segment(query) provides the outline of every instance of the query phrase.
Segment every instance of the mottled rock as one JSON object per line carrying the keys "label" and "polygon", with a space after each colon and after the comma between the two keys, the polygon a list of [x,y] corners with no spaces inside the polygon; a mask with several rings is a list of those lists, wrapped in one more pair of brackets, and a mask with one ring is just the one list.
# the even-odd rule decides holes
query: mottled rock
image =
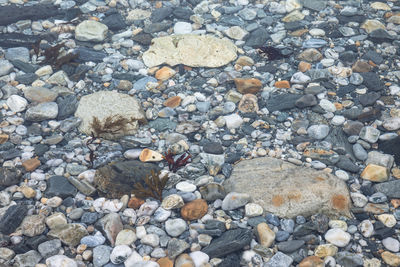
{"label": "mottled rock", "polygon": [[66,224],[62,225],[59,225],[53,229],[49,231],[47,235],[50,237],[56,238],[60,239],[63,243],[69,246],[77,246],[80,242],[80,241],[84,236],[88,235],[88,233],[84,226],[80,224]]}
{"label": "mottled rock", "polygon": [[[259,204],[267,211],[282,217],[287,217],[292,218],[298,215],[308,216],[321,212],[334,217],[342,215],[350,216],[349,208],[351,203],[349,193],[347,187],[343,181],[332,175],[309,168],[301,167],[295,165],[284,161],[272,158],[264,157],[239,162],[234,168],[231,177],[224,184],[226,190],[231,191],[246,193],[250,195],[255,203]],[[253,177],[250,180],[246,177]]]}

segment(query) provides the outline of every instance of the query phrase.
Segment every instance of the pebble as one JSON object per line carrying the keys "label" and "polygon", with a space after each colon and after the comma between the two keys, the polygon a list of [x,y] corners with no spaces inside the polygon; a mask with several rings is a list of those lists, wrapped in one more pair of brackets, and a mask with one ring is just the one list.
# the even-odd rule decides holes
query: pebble
{"label": "pebble", "polygon": [[338,247],[344,247],[350,242],[351,236],[351,235],[344,231],[338,228],[334,228],[327,231],[324,236],[327,241],[332,244]]}

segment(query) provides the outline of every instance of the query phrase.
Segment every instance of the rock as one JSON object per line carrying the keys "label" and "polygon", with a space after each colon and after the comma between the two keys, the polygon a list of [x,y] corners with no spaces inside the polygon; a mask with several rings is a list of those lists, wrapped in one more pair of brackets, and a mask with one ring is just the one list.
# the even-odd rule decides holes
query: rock
{"label": "rock", "polygon": [[206,214],[208,210],[208,206],[206,201],[202,199],[197,199],[195,200],[185,204],[181,209],[181,215],[184,220],[189,220],[187,221],[200,219],[202,217]]}
{"label": "rock", "polygon": [[86,41],[99,42],[103,41],[106,37],[108,31],[108,27],[105,25],[99,22],[92,20],[86,20],[77,25],[77,26],[75,30],[75,38],[80,41]]}
{"label": "rock", "polygon": [[361,178],[375,182],[383,182],[388,180],[389,176],[388,170],[385,167],[373,164],[368,164],[361,174]]}
{"label": "rock", "polygon": [[41,162],[36,158],[32,158],[34,159],[29,159],[23,162],[22,165],[24,167],[25,171],[31,172],[33,171],[40,166]]}
{"label": "rock", "polygon": [[41,19],[45,19],[61,14],[61,10],[57,7],[52,4],[36,4],[32,6],[23,6],[12,4],[3,6],[0,12],[0,25],[8,25],[16,22],[22,20],[26,20],[28,19],[34,21]]}
{"label": "rock", "polygon": [[0,62],[0,77],[8,74],[12,71],[14,67],[13,64],[12,64],[7,60],[1,59]]}
{"label": "rock", "polygon": [[190,247],[190,245],[186,242],[183,240],[178,239],[176,238],[172,238],[168,243],[167,249],[168,251],[168,256],[172,259],[173,259],[182,253]]}
{"label": "rock", "polygon": [[316,49],[314,48],[310,48],[303,51],[303,52],[298,55],[298,59],[301,60],[312,63],[312,62],[316,62],[321,60],[323,58],[322,54]]}
{"label": "rock", "polygon": [[250,200],[250,195],[243,193],[229,192],[231,193],[227,194],[222,203],[222,204],[221,208],[224,210],[234,210],[241,207],[245,206]]}
{"label": "rock", "polygon": [[359,27],[363,29],[368,33],[370,33],[375,30],[380,29],[385,29],[385,25],[380,22],[381,21],[376,20],[372,20],[368,19],[370,20],[363,21],[365,22]]}
{"label": "rock", "polygon": [[44,220],[45,219],[43,215],[32,215],[25,217],[20,226],[23,234],[29,237],[33,237],[41,234],[45,231],[46,227]]}
{"label": "rock", "polygon": [[22,176],[22,175],[21,171],[15,168],[7,167],[1,167],[0,170],[0,186],[5,187],[7,187],[19,183]]}
{"label": "rock", "polygon": [[199,190],[203,198],[204,199],[208,201],[213,201],[217,199],[223,199],[225,196],[225,192],[224,188],[220,184],[214,183],[210,183],[206,185],[201,187],[200,188]]}
{"label": "rock", "polygon": [[112,249],[111,247],[103,245],[102,245],[95,247],[93,250],[93,263],[95,267],[100,267],[105,265],[110,260],[110,256]]}
{"label": "rock", "polygon": [[53,229],[49,231],[47,235],[50,237],[56,238],[60,239],[63,243],[69,246],[77,246],[80,242],[80,241],[83,237],[88,235],[88,233],[86,229],[80,224],[66,224],[62,225],[59,225]]}
{"label": "rock", "polygon": [[48,89],[44,87],[28,87],[28,88],[24,90],[24,94],[25,98],[29,100],[31,102],[40,102],[38,103],[45,102],[51,102],[55,100],[58,95],[57,92]]}
{"label": "rock", "polygon": [[102,20],[102,23],[106,25],[108,28],[109,29],[116,32],[117,31],[124,29],[126,26],[124,19],[124,18],[121,14],[117,13],[115,13],[108,16]]}
{"label": "rock", "polygon": [[[234,168],[231,177],[224,182],[225,189],[231,192],[245,193],[251,196],[254,202],[262,206],[265,211],[275,214],[281,217],[292,218],[298,215],[308,216],[321,212],[334,217],[342,215],[349,216],[350,198],[347,187],[343,181],[330,174],[309,168],[300,167],[284,161],[267,157],[240,161]],[[252,177],[251,180],[245,178]]]}
{"label": "rock", "polygon": [[364,140],[370,143],[374,143],[378,141],[380,135],[380,131],[377,129],[371,126],[364,126],[361,130],[359,136]]}
{"label": "rock", "polygon": [[177,237],[180,235],[187,229],[187,225],[185,221],[179,218],[175,219],[168,219],[165,223],[165,229],[166,231],[170,236]]}
{"label": "rock", "polygon": [[344,247],[350,242],[351,236],[350,234],[338,228],[334,228],[329,230],[328,230],[325,235],[325,239],[332,244],[338,247]]}
{"label": "rock", "polygon": [[7,106],[14,112],[21,112],[25,110],[28,104],[27,100],[24,98],[20,96],[16,95],[11,95],[7,100]]}
{"label": "rock", "polygon": [[134,187],[135,183],[143,183],[146,176],[150,175],[152,170],[156,172],[159,171],[159,167],[151,163],[143,163],[139,161],[135,160],[130,160],[107,165],[97,169],[94,179],[94,184],[96,188],[101,192],[99,193],[106,196],[109,198],[119,198],[126,194],[131,194]]}
{"label": "rock", "polygon": [[15,266],[22,267],[33,267],[37,264],[39,263],[42,258],[42,257],[39,253],[34,250],[31,250],[23,254],[19,254],[14,257]]}
{"label": "rock", "polygon": [[383,245],[386,249],[391,251],[392,252],[399,252],[400,248],[400,242],[398,240],[391,237],[388,237],[384,239],[383,238],[382,243]]}
{"label": "rock", "polygon": [[112,263],[117,264],[121,264],[132,254],[132,250],[129,246],[125,245],[120,245],[115,247],[114,248],[110,256],[110,259]]}
{"label": "rock", "polygon": [[299,263],[298,267],[323,267],[325,266],[324,261],[320,258],[316,256],[309,256],[305,258]]}
{"label": "rock", "polygon": [[328,136],[330,130],[328,125],[322,124],[318,124],[320,125],[314,125],[310,126],[307,130],[308,135],[312,138],[319,140],[321,140]]}
{"label": "rock", "polygon": [[289,256],[283,253],[278,251],[274,256],[272,256],[270,260],[263,265],[263,267],[274,267],[278,266],[287,267],[291,266],[293,259]]}
{"label": "rock", "polygon": [[72,259],[64,255],[56,255],[51,257],[46,260],[46,265],[49,267],[78,267],[78,264]]}
{"label": "rock", "polygon": [[46,218],[46,223],[49,228],[52,229],[56,228],[56,227],[61,225],[65,225],[67,224],[67,220],[64,214],[59,212],[57,213],[55,213]]}
{"label": "rock", "polygon": [[195,267],[195,265],[192,258],[188,255],[189,254],[183,253],[176,258],[174,266],[179,267]]}
{"label": "rock", "polygon": [[53,102],[47,102],[43,103],[39,103],[38,105],[28,108],[25,114],[25,119],[29,121],[39,122],[42,121],[56,118],[58,114],[58,107],[57,103]]}
{"label": "rock", "polygon": [[57,255],[61,247],[61,241],[58,239],[53,239],[55,240],[50,240],[39,244],[38,249],[39,252],[43,258],[47,258],[52,256]]}
{"label": "rock", "polygon": [[305,241],[303,240],[291,240],[287,241],[281,242],[277,244],[278,250],[284,253],[291,253],[296,251],[302,247],[305,243]]}
{"label": "rock", "polygon": [[384,182],[374,185],[374,188],[375,190],[384,194],[388,197],[391,198],[400,198],[400,180],[393,180],[395,181]]}
{"label": "rock", "polygon": [[324,258],[328,256],[335,256],[338,251],[338,247],[334,246],[336,245],[328,244],[323,244],[321,245],[320,245],[315,248],[314,255],[320,258]]}
{"label": "rock", "polygon": [[257,225],[256,230],[258,232],[256,232],[258,239],[259,243],[263,246],[268,248],[269,247],[272,245],[275,239],[276,235],[274,231],[265,223],[261,223]]}
{"label": "rock", "polygon": [[[219,39],[209,35],[199,35],[185,34],[183,35],[177,35],[154,38],[150,47],[143,55],[143,60],[147,67],[149,68],[163,64],[174,66],[178,64],[182,64],[193,67],[218,67],[223,66],[236,59],[236,46],[227,39]],[[197,53],[192,53],[194,49]]]}
{"label": "rock", "polygon": [[270,112],[277,111],[277,110],[281,111],[285,110],[289,110],[295,107],[295,104],[298,99],[302,97],[302,95],[294,94],[279,94],[281,95],[272,96],[266,101],[265,105]]}
{"label": "rock", "polygon": [[[77,109],[74,115],[82,120],[79,129],[82,132],[90,136],[93,131],[98,136],[106,138],[117,138],[126,135],[130,135],[135,133],[140,123],[145,121],[145,115],[137,99],[126,94],[119,93],[112,91],[101,91],[89,95],[83,96],[80,101]],[[95,124],[95,117],[97,121]]]}
{"label": "rock", "polygon": [[235,229],[224,232],[221,236],[217,238],[212,240],[211,244],[201,250],[203,252],[209,255],[210,258],[221,257],[237,251],[241,249],[247,245],[249,245],[252,238],[252,231],[248,229]]}
{"label": "rock", "polygon": [[237,89],[240,93],[245,94],[255,94],[261,90],[262,86],[262,84],[260,80],[255,78],[235,78],[234,81]]}
{"label": "rock", "polygon": [[400,256],[397,255],[388,251],[384,251],[381,255],[382,258],[384,262],[390,266],[400,266]]}
{"label": "rock", "polygon": [[100,230],[103,234],[108,240],[111,244],[113,246],[114,246],[116,239],[117,236],[120,231],[122,231],[123,227],[120,217],[117,213],[109,213],[102,218],[98,221],[97,221],[95,225],[96,229]]}
{"label": "rock", "polygon": [[14,232],[19,225],[20,225],[28,211],[27,207],[24,205],[12,205],[7,209],[2,217],[1,216],[0,223],[0,231],[2,234],[6,234],[8,235]]}
{"label": "rock", "polygon": [[129,229],[124,229],[119,232],[116,238],[115,244],[116,246],[121,245],[128,245],[128,246],[134,243],[137,239],[135,232]]}
{"label": "rock", "polygon": [[65,198],[69,196],[74,196],[77,192],[76,188],[71,184],[69,183],[68,179],[62,176],[52,176],[47,180],[48,184],[47,188],[45,192],[46,197],[49,197],[58,196],[64,199]]}
{"label": "rock", "polygon": [[379,142],[379,150],[383,151],[385,154],[389,154],[394,156],[395,161],[397,165],[400,165],[400,152],[397,148],[400,144],[400,137],[396,137],[396,138],[390,140],[384,141]]}

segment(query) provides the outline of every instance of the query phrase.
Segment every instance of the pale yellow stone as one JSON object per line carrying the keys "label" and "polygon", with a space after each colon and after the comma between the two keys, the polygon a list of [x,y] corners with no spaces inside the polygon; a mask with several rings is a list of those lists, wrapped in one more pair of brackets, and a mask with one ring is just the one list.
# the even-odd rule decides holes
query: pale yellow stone
{"label": "pale yellow stone", "polygon": [[370,33],[375,30],[380,29],[385,29],[385,25],[380,22],[381,21],[375,20],[366,20],[361,26],[360,28],[364,29],[368,32],[366,33]]}
{"label": "pale yellow stone", "polygon": [[163,160],[163,155],[156,151],[146,148],[144,149],[143,149],[139,157],[140,161],[145,162],[157,162]]}
{"label": "pale yellow stone", "polygon": [[389,266],[393,266],[396,267],[400,266],[400,256],[397,255],[388,251],[384,251],[381,255],[381,256],[385,263],[389,265]]}
{"label": "pale yellow stone", "polygon": [[375,258],[371,258],[373,259],[364,259],[363,267],[381,267],[381,263],[379,259]]}
{"label": "pale yellow stone", "polygon": [[347,230],[348,227],[346,222],[341,220],[330,220],[329,223],[329,227],[332,228],[338,228],[344,231],[348,231]]}
{"label": "pale yellow stone", "polygon": [[396,24],[400,24],[400,14],[398,14],[391,16],[387,21],[387,22]]}
{"label": "pale yellow stone", "polygon": [[261,223],[256,226],[257,235],[258,239],[260,244],[266,247],[270,247],[273,243],[275,239],[275,232],[265,223]]}
{"label": "pale yellow stone", "polygon": [[389,11],[391,10],[390,6],[385,3],[381,2],[374,2],[370,4],[371,8],[378,10],[382,10]]}
{"label": "pale yellow stone", "polygon": [[361,174],[361,178],[375,182],[380,182],[387,181],[388,179],[388,171],[385,167],[373,164],[368,164]]}
{"label": "pale yellow stone", "polygon": [[338,251],[338,247],[332,244],[322,244],[315,248],[314,255],[320,257],[320,258],[324,258],[328,256],[335,256]]}
{"label": "pale yellow stone", "polygon": [[378,220],[382,222],[385,226],[390,227],[390,228],[395,226],[397,222],[395,216],[391,214],[381,214],[377,216]]}
{"label": "pale yellow stone", "polygon": [[285,16],[282,20],[284,22],[289,22],[298,21],[304,19],[305,15],[299,11],[297,10],[294,11]]}

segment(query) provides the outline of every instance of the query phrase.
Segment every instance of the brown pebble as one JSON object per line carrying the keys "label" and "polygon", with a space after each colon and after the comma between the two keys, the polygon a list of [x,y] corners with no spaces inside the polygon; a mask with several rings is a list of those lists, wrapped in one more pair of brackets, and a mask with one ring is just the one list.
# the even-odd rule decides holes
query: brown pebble
{"label": "brown pebble", "polygon": [[207,212],[208,211],[208,207],[207,202],[203,199],[197,199],[185,204],[181,209],[181,215],[184,220],[188,220],[188,221],[202,218]]}
{"label": "brown pebble", "polygon": [[40,166],[41,162],[36,158],[32,158],[34,159],[29,159],[23,162],[22,165],[26,171],[31,172],[35,170],[36,168]]}
{"label": "brown pebble", "polygon": [[304,72],[305,72],[311,69],[312,65],[309,63],[304,61],[300,61],[300,62],[298,66],[299,71]]}
{"label": "brown pebble", "polygon": [[175,75],[176,71],[166,66],[165,66],[160,69],[156,71],[155,76],[156,79],[163,81],[167,80]]}
{"label": "brown pebble", "polygon": [[140,207],[145,201],[142,199],[136,197],[132,197],[129,201],[128,203],[128,207],[136,210],[140,208]]}
{"label": "brown pebble", "polygon": [[157,263],[158,263],[160,267],[173,267],[174,265],[173,261],[167,257],[164,257],[159,259],[158,258]]}
{"label": "brown pebble", "polygon": [[324,267],[324,261],[320,258],[316,256],[310,256],[305,258],[299,263],[298,267]]}
{"label": "brown pebble", "polygon": [[6,134],[0,134],[0,144],[4,144],[8,139],[10,137]]}
{"label": "brown pebble", "polygon": [[237,89],[240,93],[245,94],[255,94],[261,90],[262,86],[262,84],[260,80],[255,78],[235,78],[234,81]]}
{"label": "brown pebble", "polygon": [[353,72],[367,72],[371,71],[372,67],[369,63],[364,61],[358,60],[353,64],[352,69]]}
{"label": "brown pebble", "polygon": [[278,88],[290,88],[290,84],[289,81],[285,80],[281,81],[279,81],[275,82],[274,86]]}
{"label": "brown pebble", "polygon": [[162,104],[167,107],[174,108],[180,105],[182,98],[179,96],[174,96],[169,98]]}

